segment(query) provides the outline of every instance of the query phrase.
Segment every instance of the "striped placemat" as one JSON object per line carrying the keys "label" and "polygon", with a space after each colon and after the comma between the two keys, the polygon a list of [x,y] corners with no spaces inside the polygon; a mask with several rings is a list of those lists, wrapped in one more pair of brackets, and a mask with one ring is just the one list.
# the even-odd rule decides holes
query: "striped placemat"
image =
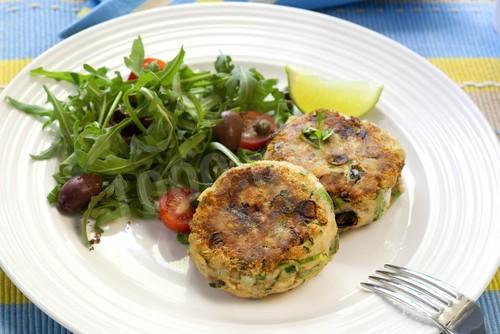
{"label": "striped placemat", "polygon": [[[405,45],[425,57],[449,76],[463,88],[477,104],[495,129],[500,129],[500,34],[495,33],[492,22],[493,18],[494,2],[482,0],[435,1],[369,1],[341,7],[322,9],[320,12],[349,20],[379,32]],[[84,5],[84,1],[74,0],[0,0],[0,89],[4,86],[32,59],[59,41],[57,33],[76,19],[76,15]],[[4,273],[0,269],[0,333],[12,334],[23,333],[68,333],[68,331],[47,316],[21,294]],[[500,334],[500,270],[478,301],[486,317],[488,333]]]}

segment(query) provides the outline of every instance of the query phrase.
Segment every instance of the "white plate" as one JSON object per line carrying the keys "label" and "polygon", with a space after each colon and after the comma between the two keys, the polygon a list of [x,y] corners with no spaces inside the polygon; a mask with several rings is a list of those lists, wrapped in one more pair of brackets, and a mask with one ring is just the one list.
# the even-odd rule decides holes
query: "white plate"
{"label": "white plate", "polygon": [[[333,330],[337,333],[423,333],[431,330],[407,319],[377,298],[359,289],[359,282],[385,263],[405,265],[446,280],[473,298],[478,298],[497,268],[500,252],[498,245],[500,234],[498,195],[500,171],[500,151],[496,139],[479,111],[461,90],[426,61],[402,46],[371,31],[341,20],[311,12],[275,6],[244,4],[216,4],[179,6],[134,14],[95,27],[62,42],[32,62],[2,93],[0,135],[1,174],[0,179],[0,265],[28,297],[50,315],[73,331],[89,333],[231,333],[282,332],[291,333]],[[56,168],[56,161],[32,162],[27,154],[41,150],[48,142],[39,123],[5,105],[2,97],[9,95],[29,103],[45,103],[41,83],[47,81],[29,78],[28,71],[39,66],[57,70],[80,70],[83,63],[121,69],[123,56],[128,54],[131,42],[138,34],[142,36],[149,55],[170,59],[182,44],[187,49],[187,63],[199,68],[209,67],[220,50],[233,56],[236,62],[262,70],[266,74],[284,80],[283,64],[302,65],[327,76],[374,80],[385,84],[385,89],[377,109],[368,117],[399,138],[408,153],[404,173],[406,191],[379,223],[342,236],[339,253],[320,275],[295,291],[258,301],[239,299],[208,287],[185,255],[185,247],[177,243],[174,234],[164,229],[159,222],[135,222],[125,229],[118,224],[92,253],[81,245],[73,222],[48,205],[45,197],[53,182],[50,176]],[[51,82],[57,95],[64,96],[63,90]]]}

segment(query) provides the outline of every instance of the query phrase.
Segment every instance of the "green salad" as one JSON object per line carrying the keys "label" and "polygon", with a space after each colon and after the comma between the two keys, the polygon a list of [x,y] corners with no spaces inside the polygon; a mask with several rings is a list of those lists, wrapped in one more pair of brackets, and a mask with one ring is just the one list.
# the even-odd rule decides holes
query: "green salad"
{"label": "green salad", "polygon": [[[129,56],[123,60],[130,73],[125,79],[123,73],[109,71],[106,67],[95,68],[87,64],[83,65],[83,72],[55,72],[40,68],[31,71],[32,76],[41,76],[73,84],[76,90],[63,100],[57,99],[48,87],[44,87],[50,107],[25,104],[10,97],[5,98],[8,104],[42,121],[44,130],[53,135],[52,145],[31,157],[36,160],[59,158],[60,162],[54,177],[57,184],[47,195],[49,202],[57,206],[61,212],[69,214],[82,214],[81,235],[84,243],[89,246],[98,241],[104,226],[121,217],[160,218],[170,228],[180,233],[189,233],[188,223],[193,214],[198,193],[212,184],[223,171],[237,164],[261,159],[263,146],[270,140],[272,133],[292,115],[294,108],[285,91],[278,89],[276,79],[267,79],[255,69],[247,69],[233,63],[230,56],[220,54],[215,61],[213,71],[195,71],[184,63],[185,51],[181,48],[175,57],[167,62],[154,58],[146,58],[140,36],[133,43]],[[177,239],[184,241],[186,235],[180,234]]]}

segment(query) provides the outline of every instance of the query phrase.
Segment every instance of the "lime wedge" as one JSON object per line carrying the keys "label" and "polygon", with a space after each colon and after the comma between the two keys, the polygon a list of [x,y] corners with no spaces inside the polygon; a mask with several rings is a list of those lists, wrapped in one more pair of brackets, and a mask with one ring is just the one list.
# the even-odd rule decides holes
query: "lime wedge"
{"label": "lime wedge", "polygon": [[337,80],[339,79],[328,80],[312,74],[305,70],[286,65],[285,69],[288,77],[289,92],[293,101],[303,113],[309,113],[319,109],[333,109],[346,115],[359,117],[371,110],[375,106],[378,101],[383,89],[382,85],[367,81]]}

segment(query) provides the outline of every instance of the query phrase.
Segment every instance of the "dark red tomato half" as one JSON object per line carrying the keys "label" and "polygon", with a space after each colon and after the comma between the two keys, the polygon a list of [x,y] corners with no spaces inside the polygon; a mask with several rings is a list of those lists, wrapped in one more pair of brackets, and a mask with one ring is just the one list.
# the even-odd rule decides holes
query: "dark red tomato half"
{"label": "dark red tomato half", "polygon": [[[166,66],[166,63],[163,61],[159,59],[155,58],[145,58],[144,61],[144,68],[148,68],[153,62],[156,62],[156,66],[157,65],[159,70],[163,70]],[[137,79],[137,77],[134,73],[130,73],[128,79],[129,81]]]}
{"label": "dark red tomato half", "polygon": [[241,112],[240,114],[243,124],[243,128],[240,143],[240,147],[251,150],[257,150],[269,142],[277,128],[277,127],[272,117],[263,113],[255,111],[248,111],[246,112]]}
{"label": "dark red tomato half", "polygon": [[189,224],[194,214],[195,210],[191,203],[191,196],[194,192],[193,190],[186,188],[175,188],[170,190],[160,198],[160,217],[165,226],[172,230],[183,233],[187,233],[190,231]]}

